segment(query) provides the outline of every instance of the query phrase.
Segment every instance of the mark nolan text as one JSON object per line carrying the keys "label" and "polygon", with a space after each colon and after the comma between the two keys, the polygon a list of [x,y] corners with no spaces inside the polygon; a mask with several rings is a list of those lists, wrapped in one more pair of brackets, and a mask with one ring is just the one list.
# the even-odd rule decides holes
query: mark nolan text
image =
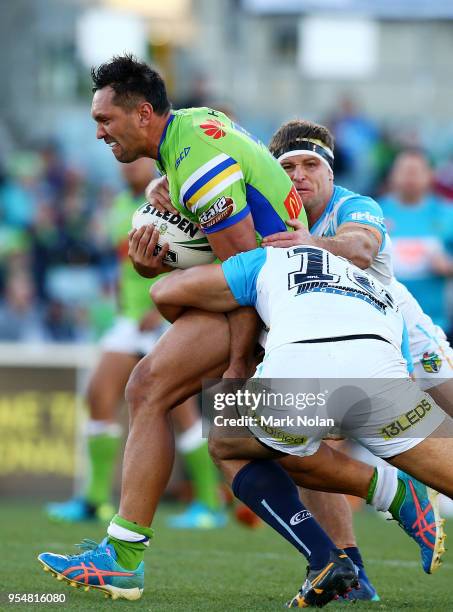
{"label": "mark nolan text", "polygon": [[222,427],[228,426],[231,427],[295,427],[335,427],[335,420],[331,418],[322,418],[318,416],[310,417],[303,415],[292,416],[288,415],[284,417],[264,416],[254,416],[246,415],[235,418],[230,418],[220,415],[216,415],[214,419],[214,425]]}

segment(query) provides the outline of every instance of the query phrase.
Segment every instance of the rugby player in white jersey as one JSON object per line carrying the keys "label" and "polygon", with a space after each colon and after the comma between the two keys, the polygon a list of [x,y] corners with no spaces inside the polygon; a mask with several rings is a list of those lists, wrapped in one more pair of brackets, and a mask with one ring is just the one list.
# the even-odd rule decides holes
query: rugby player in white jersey
{"label": "rugby player in white jersey", "polygon": [[[173,322],[190,307],[216,312],[228,312],[240,306],[254,306],[269,331],[264,359],[258,368],[254,378],[265,379],[261,391],[271,384],[271,391],[283,392],[288,386],[288,379],[297,379],[298,391],[317,393],[329,379],[337,379],[337,386],[329,390],[337,393],[346,378],[365,393],[358,398],[354,395],[333,401],[333,411],[323,411],[319,402],[309,414],[314,417],[333,416],[336,423],[321,419],[310,429],[296,420],[297,409],[254,409],[251,403],[245,405],[238,402],[236,415],[247,417],[245,424],[255,439],[223,436],[221,430],[223,423],[216,420],[216,453],[236,495],[261,516],[264,508],[274,519],[273,528],[308,549],[314,544],[306,530],[300,527],[310,516],[306,509],[292,515],[294,495],[291,480],[282,484],[276,463],[260,459],[290,456],[279,460],[297,482],[305,461],[312,461],[322,450],[322,439],[340,427],[342,433],[356,440],[376,455],[449,496],[453,496],[453,478],[450,467],[453,456],[453,422],[407,375],[407,364],[401,353],[404,320],[391,295],[381,283],[346,260],[313,245],[301,245],[287,248],[264,248],[236,255],[220,265],[214,264],[173,273],[153,286],[152,296],[163,316]],[[307,580],[289,606],[296,607],[325,604],[332,593],[330,571],[336,571],[341,560],[332,556],[329,564],[320,571],[309,567]],[[369,496],[371,486],[365,473],[346,486],[347,492],[364,497]],[[391,429],[405,415],[409,424],[407,433],[394,436]],[[391,501],[386,493],[380,492],[382,507],[389,506],[394,513],[398,495]],[[273,414],[278,416],[276,425],[267,418]],[[404,487],[398,485],[401,495],[405,496]],[[263,496],[263,480],[268,489]]]}
{"label": "rugby player in white jersey", "polygon": [[[406,288],[394,278],[391,261],[391,244],[384,225],[382,212],[378,204],[370,198],[349,191],[334,184],[333,167],[334,140],[328,129],[321,125],[301,120],[294,120],[280,127],[272,138],[270,149],[286,171],[303,200],[309,224],[309,232],[295,221],[293,226],[297,231],[293,233],[282,233],[266,237],[262,244],[274,246],[287,246],[301,242],[320,246],[338,255],[342,255],[360,267],[364,268],[391,288],[392,293],[400,307],[407,325],[411,359],[414,365],[414,374],[420,387],[428,392],[449,415],[453,415],[453,352],[446,339],[445,333],[423,312],[419,304]],[[356,552],[351,512],[347,501],[340,496],[326,497],[323,493],[304,491],[303,500],[314,513],[322,525],[341,547],[345,548],[359,566],[363,563]],[[421,556],[424,569],[428,574],[438,567],[443,548],[444,533],[439,529],[435,540],[427,541]],[[425,353],[440,354],[442,366],[428,373],[424,364]],[[431,499],[438,514],[436,495],[431,495]],[[425,531],[429,533],[430,523],[422,520]],[[361,585],[368,583],[366,577],[361,575]]]}

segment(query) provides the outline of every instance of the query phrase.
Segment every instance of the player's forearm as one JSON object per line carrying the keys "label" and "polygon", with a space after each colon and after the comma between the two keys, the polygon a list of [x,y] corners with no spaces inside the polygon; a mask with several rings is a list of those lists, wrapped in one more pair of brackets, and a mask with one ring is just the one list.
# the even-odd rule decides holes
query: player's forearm
{"label": "player's forearm", "polygon": [[370,267],[376,255],[375,243],[372,236],[368,237],[362,232],[350,232],[327,238],[321,237],[313,237],[313,245],[323,248],[335,255],[341,256],[347,259],[360,268],[363,269]]}
{"label": "player's forearm", "polygon": [[154,283],[150,291],[152,299],[161,313],[167,320],[174,321],[188,306],[212,312],[225,312],[232,311],[238,308],[238,304],[234,298],[227,284],[220,265],[198,266],[187,270],[175,270],[170,274]]}
{"label": "player's forearm", "polygon": [[229,369],[235,377],[249,377],[251,373],[249,369],[253,359],[253,355],[259,332],[260,326],[260,320],[254,308],[250,307],[242,307],[228,314],[230,330],[230,364]]}
{"label": "player's forearm", "polygon": [[145,266],[133,261],[134,268],[139,275],[145,278],[155,278],[161,274],[170,272],[174,270],[174,268],[166,264],[162,264],[159,268],[152,268]]}

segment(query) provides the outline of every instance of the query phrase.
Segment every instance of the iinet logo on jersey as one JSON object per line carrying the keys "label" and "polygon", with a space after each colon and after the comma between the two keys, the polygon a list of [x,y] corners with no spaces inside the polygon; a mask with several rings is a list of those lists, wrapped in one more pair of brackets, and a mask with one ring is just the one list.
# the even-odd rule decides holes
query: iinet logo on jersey
{"label": "iinet logo on jersey", "polygon": [[381,224],[384,222],[384,218],[376,215],[372,215],[369,211],[365,211],[363,212],[356,212],[351,215],[351,219],[354,221],[366,221],[375,224]]}

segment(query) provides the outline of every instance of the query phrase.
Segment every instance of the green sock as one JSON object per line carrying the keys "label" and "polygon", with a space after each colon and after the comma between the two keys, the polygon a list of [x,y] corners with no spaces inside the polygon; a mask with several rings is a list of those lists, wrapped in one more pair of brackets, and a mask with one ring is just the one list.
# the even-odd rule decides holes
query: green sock
{"label": "green sock", "polygon": [[87,501],[94,506],[99,506],[110,501],[114,469],[121,442],[121,436],[104,433],[99,435],[89,436],[88,441],[88,450],[90,469],[90,475],[85,494]]}
{"label": "green sock", "polygon": [[117,563],[123,568],[129,570],[136,570],[139,565],[143,560],[146,547],[145,543],[123,541],[109,535],[108,541],[114,548],[117,554]]}
{"label": "green sock", "polygon": [[367,504],[371,504],[373,499],[377,484],[378,478],[378,472],[376,468],[374,468],[372,479],[371,479],[368,492],[367,494],[366,501]]}
{"label": "green sock", "polygon": [[393,517],[398,516],[400,508],[404,500],[406,494],[406,490],[404,482],[399,478],[398,479],[397,490],[394,498],[393,499],[389,508],[389,512],[391,513]]}
{"label": "green sock", "polygon": [[210,509],[215,511],[219,509],[221,505],[218,489],[218,471],[209,455],[207,442],[203,439],[201,445],[194,449],[183,453],[184,461],[193,485],[194,494],[194,498],[198,501],[204,504]]}
{"label": "green sock", "polygon": [[[117,554],[117,561],[119,565],[125,569],[133,570],[137,569],[138,565],[143,561],[144,553],[148,543],[140,542],[131,542],[109,535],[107,540],[114,548]],[[148,538],[153,538],[154,532],[151,528],[142,526],[124,519],[117,514],[113,518],[111,522],[112,523],[136,533],[140,534]]]}

